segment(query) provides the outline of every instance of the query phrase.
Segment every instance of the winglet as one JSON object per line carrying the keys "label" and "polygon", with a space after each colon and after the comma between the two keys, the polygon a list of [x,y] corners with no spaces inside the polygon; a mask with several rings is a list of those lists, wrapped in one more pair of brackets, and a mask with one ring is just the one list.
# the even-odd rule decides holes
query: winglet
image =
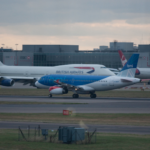
{"label": "winglet", "polygon": [[127,77],[134,77],[135,76],[135,72],[136,70],[139,57],[139,54],[133,54],[125,65],[122,69],[120,73],[119,72],[118,76]]}

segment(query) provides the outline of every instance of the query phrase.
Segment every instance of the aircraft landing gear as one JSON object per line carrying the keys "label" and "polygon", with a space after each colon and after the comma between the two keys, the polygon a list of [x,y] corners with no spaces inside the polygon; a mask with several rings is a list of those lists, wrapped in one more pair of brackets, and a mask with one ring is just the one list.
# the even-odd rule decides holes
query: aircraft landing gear
{"label": "aircraft landing gear", "polygon": [[50,99],[52,96],[52,94],[47,95],[49,96]]}
{"label": "aircraft landing gear", "polygon": [[91,94],[90,97],[92,98],[96,98],[97,97],[96,94]]}
{"label": "aircraft landing gear", "polygon": [[79,95],[77,94],[73,94],[72,97],[75,98],[79,98]]}

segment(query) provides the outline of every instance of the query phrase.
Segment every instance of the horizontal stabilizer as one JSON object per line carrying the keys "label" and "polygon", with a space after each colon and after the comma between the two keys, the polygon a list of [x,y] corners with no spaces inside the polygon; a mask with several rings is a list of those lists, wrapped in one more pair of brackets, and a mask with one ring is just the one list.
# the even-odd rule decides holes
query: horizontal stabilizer
{"label": "horizontal stabilizer", "polygon": [[121,79],[122,82],[133,82],[131,80],[125,79]]}

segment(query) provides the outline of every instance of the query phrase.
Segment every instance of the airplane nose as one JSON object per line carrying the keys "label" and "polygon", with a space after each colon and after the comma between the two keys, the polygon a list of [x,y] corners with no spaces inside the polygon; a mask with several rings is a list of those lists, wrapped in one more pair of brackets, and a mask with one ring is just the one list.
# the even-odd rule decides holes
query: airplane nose
{"label": "airplane nose", "polygon": [[37,80],[35,83],[36,88],[37,87],[39,87],[39,82]]}

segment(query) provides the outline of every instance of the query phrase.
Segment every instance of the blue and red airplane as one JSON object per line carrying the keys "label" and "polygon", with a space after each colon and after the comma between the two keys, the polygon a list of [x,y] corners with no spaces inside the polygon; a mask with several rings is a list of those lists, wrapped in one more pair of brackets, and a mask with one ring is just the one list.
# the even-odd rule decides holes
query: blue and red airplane
{"label": "blue and red airplane", "polygon": [[135,72],[136,70],[139,57],[139,54],[133,54],[129,60],[118,74],[119,75],[113,76],[103,76],[83,75],[47,75],[42,77],[35,83],[36,87],[41,88],[49,88],[49,97],[52,97],[52,94],[67,94],[69,90],[73,92],[72,98],[78,98],[79,96],[79,94],[90,94],[91,99],[92,98],[96,98],[96,96],[95,92],[98,91],[103,91],[116,89],[128,86],[134,84],[139,83],[141,80],[139,78],[135,78]]}

